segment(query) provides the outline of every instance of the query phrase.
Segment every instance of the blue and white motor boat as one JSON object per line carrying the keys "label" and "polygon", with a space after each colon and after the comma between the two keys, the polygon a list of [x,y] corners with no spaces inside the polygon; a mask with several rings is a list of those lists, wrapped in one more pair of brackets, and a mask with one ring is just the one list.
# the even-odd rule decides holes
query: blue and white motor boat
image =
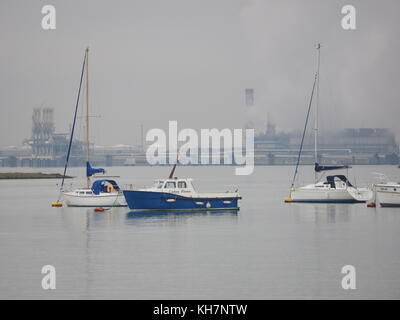
{"label": "blue and white motor boat", "polygon": [[146,210],[150,210],[154,211],[159,210],[221,210],[227,209],[232,210],[239,210],[239,204],[240,196],[237,192],[215,193],[199,193],[195,191],[192,183],[192,179],[170,178],[158,180],[153,187],[135,190],[123,190],[126,201],[130,209],[139,211]]}
{"label": "blue and white motor boat", "polygon": [[179,178],[173,177],[176,166],[175,164],[168,179],[161,179],[155,182],[154,186],[149,188],[128,190],[122,190],[126,201],[130,209],[137,211],[147,211],[170,210],[180,211],[185,210],[239,210],[239,201],[241,198],[238,192],[212,193],[198,193],[193,186],[192,179],[188,178]]}

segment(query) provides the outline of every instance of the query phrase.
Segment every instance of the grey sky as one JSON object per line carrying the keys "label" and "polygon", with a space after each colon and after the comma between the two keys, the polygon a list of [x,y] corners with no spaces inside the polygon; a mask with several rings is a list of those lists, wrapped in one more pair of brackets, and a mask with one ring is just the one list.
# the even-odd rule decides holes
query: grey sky
{"label": "grey sky", "polygon": [[[94,115],[92,135],[95,142],[102,145],[139,143],[141,122],[148,129],[157,127],[166,128],[169,120],[177,120],[181,128],[241,128],[246,115],[244,104],[244,89],[252,86],[255,90],[255,98],[260,118],[270,115],[279,130],[285,131],[302,127],[315,69],[315,43],[322,42],[321,83],[321,113],[320,126],[326,130],[348,127],[388,127],[400,135],[399,122],[399,23],[400,3],[396,0],[329,1],[205,0],[61,1],[51,0],[41,1],[1,0],[0,5],[0,108],[0,145],[18,145],[31,134],[32,109],[39,106],[54,107],[57,132],[66,131],[72,119],[81,65],[86,45],[90,46],[91,103]],[[45,32],[41,27],[41,7],[47,4],[55,5],[57,12],[57,30]],[[357,31],[346,31],[341,28],[341,7],[346,4],[355,5],[357,12]]]}

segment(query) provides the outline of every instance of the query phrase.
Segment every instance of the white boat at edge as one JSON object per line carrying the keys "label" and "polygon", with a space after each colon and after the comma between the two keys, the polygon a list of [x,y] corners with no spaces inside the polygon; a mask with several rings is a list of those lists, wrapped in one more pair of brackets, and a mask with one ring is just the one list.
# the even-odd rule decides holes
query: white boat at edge
{"label": "white boat at edge", "polygon": [[400,207],[400,183],[392,182],[389,182],[385,183],[379,183],[374,185],[374,189],[376,193],[376,202],[382,207]]}

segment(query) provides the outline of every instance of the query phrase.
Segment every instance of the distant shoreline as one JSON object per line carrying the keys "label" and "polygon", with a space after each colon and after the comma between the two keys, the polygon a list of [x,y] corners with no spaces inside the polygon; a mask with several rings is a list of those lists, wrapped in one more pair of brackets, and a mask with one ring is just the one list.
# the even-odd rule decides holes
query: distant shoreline
{"label": "distant shoreline", "polygon": [[[32,172],[28,173],[20,172],[9,172],[7,173],[0,173],[0,179],[59,179],[63,178],[63,175],[58,173],[52,173]],[[65,178],[73,178],[70,176],[65,176]]]}

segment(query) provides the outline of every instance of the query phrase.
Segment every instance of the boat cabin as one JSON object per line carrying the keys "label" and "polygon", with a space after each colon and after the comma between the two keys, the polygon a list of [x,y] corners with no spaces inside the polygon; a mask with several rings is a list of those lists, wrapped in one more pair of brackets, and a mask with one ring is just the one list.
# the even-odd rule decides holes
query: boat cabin
{"label": "boat cabin", "polygon": [[102,180],[97,180],[93,182],[91,190],[93,191],[93,193],[97,195],[101,193],[111,193],[115,191],[119,191],[120,189],[116,181],[112,180],[104,179],[100,179]]}
{"label": "boat cabin", "polygon": [[346,176],[342,175],[334,175],[330,176],[327,176],[326,181],[320,183],[316,185],[319,187],[331,188],[333,189],[340,188],[353,187],[351,183],[349,181]]}
{"label": "boat cabin", "polygon": [[183,179],[173,178],[171,179],[163,179],[155,181],[154,187],[151,189],[155,189],[158,191],[168,190],[168,192],[172,192],[171,191],[175,192],[179,191],[184,192],[194,192],[194,188],[192,183],[192,179]]}
{"label": "boat cabin", "polygon": [[76,195],[81,196],[92,196],[93,194],[93,193],[92,189],[82,188],[81,189],[77,189],[73,191]]}

